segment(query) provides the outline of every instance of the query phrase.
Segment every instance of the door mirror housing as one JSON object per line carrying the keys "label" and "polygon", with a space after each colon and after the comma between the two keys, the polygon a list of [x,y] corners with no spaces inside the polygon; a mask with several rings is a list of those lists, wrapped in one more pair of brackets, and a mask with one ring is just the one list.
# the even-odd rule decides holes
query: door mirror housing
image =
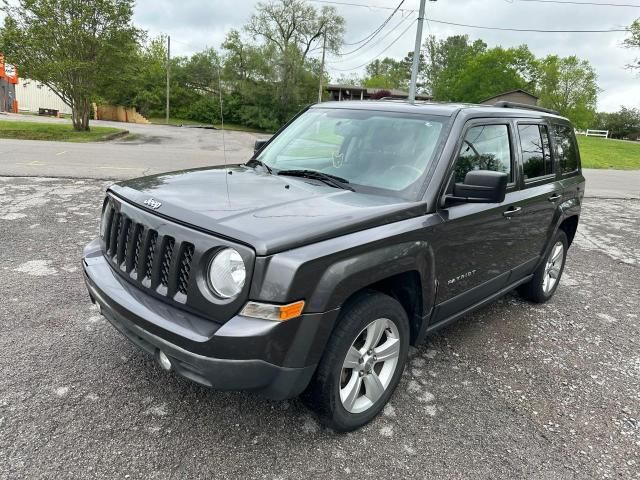
{"label": "door mirror housing", "polygon": [[467,173],[465,177],[464,183],[455,183],[453,195],[447,195],[444,203],[449,204],[458,202],[475,203],[501,203],[505,200],[508,177],[506,173],[486,170],[472,170]]}
{"label": "door mirror housing", "polygon": [[254,146],[254,154],[256,154],[261,150],[262,150],[269,140],[256,140]]}

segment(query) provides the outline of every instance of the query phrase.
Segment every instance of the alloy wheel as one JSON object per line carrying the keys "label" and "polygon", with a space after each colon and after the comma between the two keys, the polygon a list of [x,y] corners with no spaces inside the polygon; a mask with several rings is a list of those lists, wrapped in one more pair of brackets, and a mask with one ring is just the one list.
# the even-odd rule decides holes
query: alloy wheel
{"label": "alloy wheel", "polygon": [[544,293],[547,294],[552,290],[558,281],[564,258],[564,248],[563,243],[559,241],[553,247],[547,261],[544,272],[543,281],[543,285],[542,285]]}
{"label": "alloy wheel", "polygon": [[380,318],[372,322],[358,334],[348,351],[340,373],[340,397],[344,408],[351,413],[361,413],[372,407],[383,395],[391,382],[397,367],[399,358],[401,345],[399,331],[394,322],[385,318]]}

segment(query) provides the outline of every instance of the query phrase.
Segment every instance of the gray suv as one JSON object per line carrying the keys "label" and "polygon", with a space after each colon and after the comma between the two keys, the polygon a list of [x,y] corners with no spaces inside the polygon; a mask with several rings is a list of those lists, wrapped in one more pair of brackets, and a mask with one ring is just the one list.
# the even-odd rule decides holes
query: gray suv
{"label": "gray suv", "polygon": [[370,101],[319,104],[304,110],[267,142],[257,142],[255,155],[244,164],[180,171],[123,182],[109,187],[104,204],[99,237],[85,248],[83,266],[90,297],[104,315],[124,336],[156,358],[162,368],[214,389],[252,390],[274,400],[301,395],[324,424],[338,431],[354,430],[375,418],[394,392],[406,363],[409,346],[420,344],[427,335],[514,289],[533,302],[547,302],[558,287],[567,254],[577,228],[585,184],[575,134],[569,121],[547,110],[506,103],[488,106]]}

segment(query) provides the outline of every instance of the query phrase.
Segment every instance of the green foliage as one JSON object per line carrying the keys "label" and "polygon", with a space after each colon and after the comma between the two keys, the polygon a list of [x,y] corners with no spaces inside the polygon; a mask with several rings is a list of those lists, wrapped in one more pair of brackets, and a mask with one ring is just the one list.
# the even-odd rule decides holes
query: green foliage
{"label": "green foliage", "polygon": [[[640,19],[636,19],[629,28],[632,35],[624,40],[623,45],[627,48],[640,49]],[[628,66],[628,68],[640,70],[640,58],[636,58],[634,62]]]}
{"label": "green foliage", "polygon": [[91,100],[97,95],[101,82],[106,78],[114,78],[127,68],[127,63],[136,50],[141,33],[131,24],[134,0],[97,0],[80,2],[76,0],[18,0],[15,4],[5,3],[1,10],[6,14],[1,34],[0,46],[8,61],[18,66],[22,76],[36,80],[50,87],[72,110],[74,127],[79,130],[88,130]]}
{"label": "green foliage", "polygon": [[640,136],[640,109],[634,108],[627,108],[623,106],[618,112],[610,113],[598,113],[596,120],[596,129],[608,130],[610,137],[623,139],[635,134]]}
{"label": "green foliage", "polygon": [[467,36],[457,35],[439,41],[432,36],[427,38],[423,46],[426,58],[421,73],[425,85],[436,100],[478,103],[498,94],[517,89],[523,89],[539,96],[541,105],[557,110],[572,120],[577,127],[586,128],[593,122],[598,92],[597,77],[593,68],[589,63],[574,56],[563,58],[552,55],[538,60],[525,45],[516,48],[488,47],[482,40],[471,42]]}
{"label": "green foliage", "polygon": [[563,58],[554,55],[550,55],[539,62],[539,87],[538,92],[541,105],[558,111],[564,116],[569,117],[578,128],[590,128],[595,118],[597,99],[599,89],[597,85],[597,76],[593,68],[588,61],[579,59],[575,56]]}
{"label": "green foliage", "polygon": [[438,40],[433,36],[427,37],[422,48],[425,53],[426,61],[422,63],[421,74],[425,87],[437,100],[446,101],[470,101],[466,98],[461,98],[456,86],[457,77],[464,72],[473,59],[486,51],[487,45],[479,39],[471,43],[467,35],[448,36],[445,40]]}
{"label": "green foliage", "polygon": [[458,75],[449,81],[449,89],[447,93],[451,100],[478,103],[498,94],[517,89],[533,90],[533,73],[535,69],[535,58],[525,45],[517,48],[504,49],[500,47],[489,49],[469,59],[466,68]]}
{"label": "green foliage", "polygon": [[411,76],[411,64],[404,60],[400,61],[387,57],[381,60],[375,60],[366,67],[366,72],[367,76],[364,80],[364,86],[372,88],[403,89],[405,90],[409,88],[409,83]]}

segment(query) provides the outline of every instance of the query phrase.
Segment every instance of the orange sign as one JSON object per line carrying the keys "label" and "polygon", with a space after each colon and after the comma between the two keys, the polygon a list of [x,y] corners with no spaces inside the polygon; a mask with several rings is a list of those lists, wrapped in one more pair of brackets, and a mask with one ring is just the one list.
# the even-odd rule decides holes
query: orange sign
{"label": "orange sign", "polygon": [[14,65],[5,63],[4,55],[0,54],[0,78],[6,81],[11,84],[18,84],[18,74],[17,69]]}

